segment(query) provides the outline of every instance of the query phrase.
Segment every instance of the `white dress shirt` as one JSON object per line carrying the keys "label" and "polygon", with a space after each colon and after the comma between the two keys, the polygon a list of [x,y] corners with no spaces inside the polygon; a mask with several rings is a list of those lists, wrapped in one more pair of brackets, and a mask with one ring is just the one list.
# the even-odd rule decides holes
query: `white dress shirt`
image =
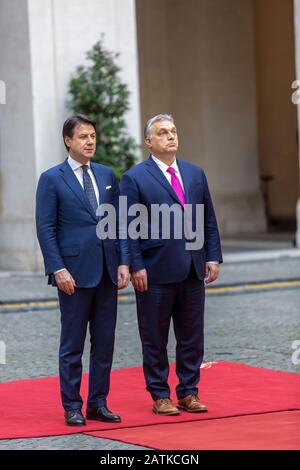
{"label": "white dress shirt", "polygon": [[[74,173],[82,187],[84,190],[83,175],[83,171],[82,164],[79,162],[75,160],[69,155],[68,159],[67,161]],[[93,173],[90,167],[90,162],[87,163],[88,167],[88,173],[91,179],[94,189],[98,205],[99,205],[99,190]]]}
{"label": "white dress shirt", "polygon": [[177,164],[176,157],[174,161],[171,165],[168,165],[163,162],[157,158],[153,155],[151,155],[151,156],[154,161],[158,166],[164,175],[167,179],[170,184],[171,184],[171,177],[172,175],[168,172],[168,168],[170,167],[174,168],[175,172],[176,175],[179,180],[183,190],[184,191],[183,181]]}

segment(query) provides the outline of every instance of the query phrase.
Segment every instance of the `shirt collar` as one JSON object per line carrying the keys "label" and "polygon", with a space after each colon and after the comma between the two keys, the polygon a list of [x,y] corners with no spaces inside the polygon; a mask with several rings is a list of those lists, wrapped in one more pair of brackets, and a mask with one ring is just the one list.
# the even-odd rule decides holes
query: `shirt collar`
{"label": "shirt collar", "polygon": [[168,165],[163,162],[157,158],[153,155],[151,155],[151,156],[154,161],[159,167],[163,173],[167,172],[168,168],[170,167],[174,168],[175,172],[178,173],[179,173],[176,157],[172,165]]}
{"label": "shirt collar", "polygon": [[[79,162],[75,160],[69,155],[67,160],[72,170],[75,171],[79,168],[82,167],[82,164]],[[89,167],[90,169],[90,160],[87,164]]]}

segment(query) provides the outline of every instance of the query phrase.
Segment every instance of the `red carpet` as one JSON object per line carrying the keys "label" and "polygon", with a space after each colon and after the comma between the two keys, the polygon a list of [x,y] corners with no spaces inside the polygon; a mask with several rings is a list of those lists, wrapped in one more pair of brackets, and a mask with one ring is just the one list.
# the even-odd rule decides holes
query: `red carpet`
{"label": "red carpet", "polygon": [[[20,438],[70,434],[74,433],[153,425],[158,424],[189,422],[256,414],[293,410],[300,410],[300,374],[294,374],[252,367],[237,363],[221,362],[212,364],[212,368],[205,368],[201,370],[202,377],[200,397],[207,406],[210,412],[199,415],[195,415],[184,413],[177,417],[159,417],[151,412],[151,399],[145,389],[143,374],[141,368],[133,368],[114,371],[111,378],[111,392],[108,405],[114,411],[118,412],[122,417],[122,423],[115,425],[89,421],[87,426],[74,428],[65,426],[60,402],[58,378],[54,377],[4,383],[0,383],[0,439]],[[177,380],[176,379],[173,365],[170,372],[170,384],[174,391]],[[83,398],[86,398],[87,378],[85,374],[82,385]]]}
{"label": "red carpet", "polygon": [[164,424],[134,428],[121,429],[106,431],[96,431],[85,434],[100,438],[110,439],[160,450],[300,450],[300,411],[282,412],[242,416],[231,418],[207,420],[173,424]]}

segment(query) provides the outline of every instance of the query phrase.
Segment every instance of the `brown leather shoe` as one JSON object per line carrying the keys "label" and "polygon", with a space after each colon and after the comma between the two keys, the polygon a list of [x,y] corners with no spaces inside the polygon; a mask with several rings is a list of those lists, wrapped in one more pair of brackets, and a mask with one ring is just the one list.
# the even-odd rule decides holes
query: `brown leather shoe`
{"label": "brown leather shoe", "polygon": [[205,405],[201,403],[198,396],[194,394],[190,395],[189,395],[182,399],[178,400],[177,408],[178,406],[178,408],[191,413],[207,412],[208,411]]}
{"label": "brown leather shoe", "polygon": [[164,399],[160,399],[153,402],[153,411],[155,414],[167,416],[174,415],[179,415],[179,412],[177,407],[173,405],[173,404],[169,398],[162,398]]}

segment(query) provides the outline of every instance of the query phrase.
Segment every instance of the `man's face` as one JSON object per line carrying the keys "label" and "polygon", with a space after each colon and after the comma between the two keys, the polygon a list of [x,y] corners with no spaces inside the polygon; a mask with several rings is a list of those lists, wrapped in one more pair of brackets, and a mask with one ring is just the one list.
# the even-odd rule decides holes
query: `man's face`
{"label": "man's face", "polygon": [[96,134],[95,130],[93,126],[89,124],[81,124],[76,126],[73,133],[73,137],[66,137],[65,140],[66,144],[69,148],[70,155],[76,158],[92,159],[95,153],[96,149]]}
{"label": "man's face", "polygon": [[177,152],[178,146],[178,139],[176,127],[173,122],[167,121],[159,121],[154,123],[151,127],[150,134],[145,140],[146,145],[153,155],[169,154],[167,153],[173,154]]}

